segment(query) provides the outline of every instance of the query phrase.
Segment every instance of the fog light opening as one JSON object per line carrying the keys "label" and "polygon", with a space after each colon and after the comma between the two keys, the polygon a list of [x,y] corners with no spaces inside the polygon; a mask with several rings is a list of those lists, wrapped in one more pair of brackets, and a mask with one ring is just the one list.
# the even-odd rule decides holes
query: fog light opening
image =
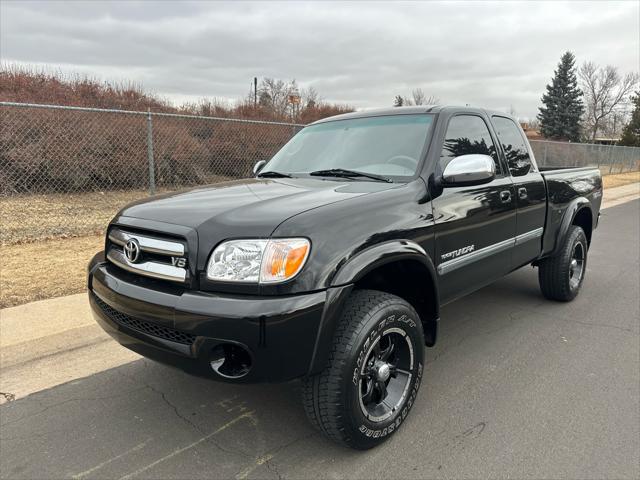
{"label": "fog light opening", "polygon": [[225,378],[234,379],[240,378],[246,375],[249,371],[251,367],[251,356],[247,350],[237,345],[228,343],[216,346],[212,351],[210,363],[212,369],[217,373]]}

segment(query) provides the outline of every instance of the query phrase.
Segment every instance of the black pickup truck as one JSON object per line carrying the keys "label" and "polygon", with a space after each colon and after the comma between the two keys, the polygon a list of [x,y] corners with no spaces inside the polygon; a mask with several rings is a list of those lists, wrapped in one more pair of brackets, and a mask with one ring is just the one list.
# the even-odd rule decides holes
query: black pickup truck
{"label": "black pickup truck", "polygon": [[104,249],[89,264],[88,287],[91,306],[98,323],[121,344],[143,355],[194,374],[228,382],[276,382],[302,378],[304,407],[312,423],[328,437],[355,448],[366,449],[381,443],[398,429],[411,409],[423,379],[424,349],[436,344],[440,307],[525,265],[537,266],[542,295],[550,300],[570,301],[577,295],[584,280],[591,235],[598,222],[602,191],[601,175],[596,168],[539,169],[519,124],[503,113],[463,107],[411,107],[353,113],[325,119],[303,128],[269,161],[256,163],[254,177],[151,198],[126,206],[109,224]]}

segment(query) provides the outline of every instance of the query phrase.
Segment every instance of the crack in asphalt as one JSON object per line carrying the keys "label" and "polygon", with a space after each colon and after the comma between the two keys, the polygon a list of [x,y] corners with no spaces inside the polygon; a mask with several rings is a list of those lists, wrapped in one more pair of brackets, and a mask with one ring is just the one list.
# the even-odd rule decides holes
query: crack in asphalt
{"label": "crack in asphalt", "polygon": [[145,386],[152,391],[159,394],[164,403],[170,407],[174,412],[177,417],[183,421],[188,424],[201,434],[205,434],[209,433],[202,430],[198,425],[182,414],[181,414],[176,405],[175,405],[169,400],[164,392],[153,386],[145,383]]}
{"label": "crack in asphalt", "polygon": [[[171,408],[177,417],[189,425],[199,433],[203,435],[207,435],[211,433],[204,430],[197,424],[181,413],[176,406],[169,400],[164,392],[149,384],[145,384],[145,386],[152,391],[159,394],[165,404]],[[246,458],[253,458],[252,456],[241,450],[230,450],[225,448],[212,438],[208,438],[207,441],[211,443],[221,451],[228,454],[235,455]]]}
{"label": "crack in asphalt", "polygon": [[[143,384],[145,388],[159,395],[163,402],[174,412],[175,416],[187,424],[199,433],[206,436],[210,433],[204,430],[197,424],[180,412],[177,406],[168,399],[166,393],[154,386],[146,382],[141,382],[140,378],[134,380],[130,376],[123,372],[117,372],[122,376],[131,381],[135,381]],[[230,450],[225,448],[212,438],[206,440],[211,443],[222,452],[229,454],[247,458],[253,458],[252,456],[241,450]],[[146,362],[144,362],[144,366],[147,367]]]}

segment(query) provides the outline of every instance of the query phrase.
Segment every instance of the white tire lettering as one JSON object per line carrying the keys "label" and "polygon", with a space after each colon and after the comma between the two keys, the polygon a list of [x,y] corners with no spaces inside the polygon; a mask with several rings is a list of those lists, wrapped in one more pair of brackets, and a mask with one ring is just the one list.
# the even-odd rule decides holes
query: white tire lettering
{"label": "white tire lettering", "polygon": [[[372,429],[363,424],[359,426],[358,431],[362,434],[369,438],[382,438],[391,434],[398,429],[407,416],[415,401],[421,381],[423,371],[423,367],[422,363],[418,362],[415,381],[407,402],[392,423],[380,430]],[[397,318],[394,314],[381,320],[366,339],[356,361],[356,367],[353,374],[353,382],[357,387],[359,378],[359,372],[364,360],[364,356],[368,350],[370,345],[375,341],[385,327],[395,322],[406,324],[411,328],[416,328],[416,322],[407,315],[405,314]]]}

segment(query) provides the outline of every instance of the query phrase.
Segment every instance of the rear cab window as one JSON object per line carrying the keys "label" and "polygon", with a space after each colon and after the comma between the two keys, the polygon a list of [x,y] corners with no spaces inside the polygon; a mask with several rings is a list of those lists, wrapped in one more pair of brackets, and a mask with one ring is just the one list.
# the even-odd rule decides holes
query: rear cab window
{"label": "rear cab window", "polygon": [[516,177],[523,176],[534,170],[530,154],[526,142],[519,128],[514,121],[508,118],[499,116],[492,116],[493,125],[505,156],[511,176]]}

